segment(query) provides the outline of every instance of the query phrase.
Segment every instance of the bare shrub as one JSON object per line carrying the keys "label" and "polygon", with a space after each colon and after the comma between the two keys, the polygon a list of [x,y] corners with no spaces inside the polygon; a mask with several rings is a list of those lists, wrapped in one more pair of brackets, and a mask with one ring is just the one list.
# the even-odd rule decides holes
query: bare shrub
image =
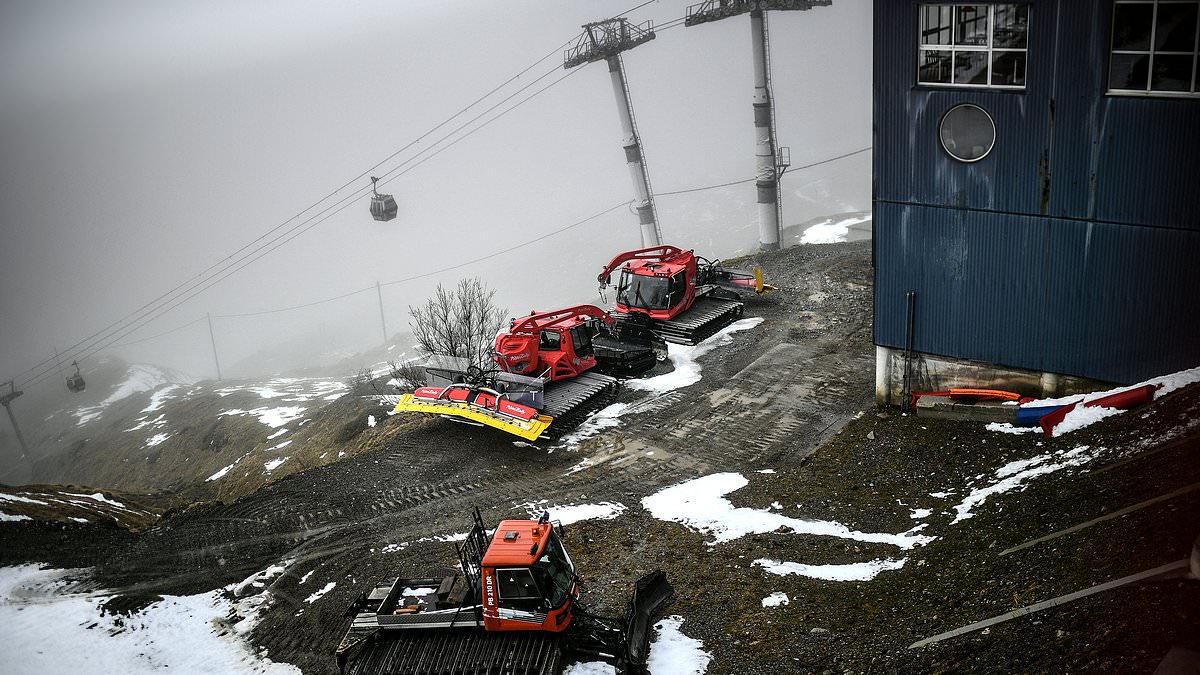
{"label": "bare shrub", "polygon": [[404,391],[411,391],[425,385],[425,372],[422,366],[413,361],[403,362],[394,361],[389,361],[390,373],[391,377],[396,380],[398,388]]}
{"label": "bare shrub", "polygon": [[419,350],[425,355],[438,355],[465,358],[469,364],[486,370],[491,368],[491,354],[495,337],[504,324],[508,310],[496,307],[494,303],[495,290],[488,288],[479,278],[461,279],[456,289],[447,290],[439,283],[434,296],[418,307],[409,307],[411,318],[410,324]]}
{"label": "bare shrub", "polygon": [[373,384],[372,370],[368,368],[361,368],[353,375],[348,379],[347,384],[351,394],[358,395],[367,395],[377,393]]}

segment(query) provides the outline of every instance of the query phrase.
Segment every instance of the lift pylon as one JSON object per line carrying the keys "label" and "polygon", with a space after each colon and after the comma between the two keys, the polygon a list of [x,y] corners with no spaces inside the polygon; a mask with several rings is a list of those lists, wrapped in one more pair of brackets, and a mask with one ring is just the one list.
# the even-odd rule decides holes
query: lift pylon
{"label": "lift pylon", "polygon": [[770,59],[767,24],[765,14],[767,10],[807,10],[817,6],[829,6],[833,0],[707,0],[686,9],[684,26],[693,26],[749,13],[751,17],[754,75],[754,91],[753,104],[756,135],[755,143],[757,200],[758,204],[760,250],[779,249],[781,212],[778,178],[790,162],[790,149],[778,147],[774,122],[774,104],[771,90]]}
{"label": "lift pylon", "polygon": [[662,237],[656,214],[648,171],[643,155],[621,57],[622,52],[654,39],[653,24],[649,21],[634,25],[622,17],[582,25],[583,32],[575,42],[564,54],[564,69],[604,59],[607,63],[613,86],[623,133],[622,142],[636,195],[635,210],[638,216],[643,248],[661,245]]}

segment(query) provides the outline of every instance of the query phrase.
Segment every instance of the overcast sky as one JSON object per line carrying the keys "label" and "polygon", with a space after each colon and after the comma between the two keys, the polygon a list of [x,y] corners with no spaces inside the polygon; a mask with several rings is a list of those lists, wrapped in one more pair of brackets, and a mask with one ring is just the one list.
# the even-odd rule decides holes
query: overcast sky
{"label": "overcast sky", "polygon": [[[93,334],[206,269],[387,157],[543,56],[554,55],[489,99],[485,107],[549,72],[511,104],[570,72],[570,77],[385,186],[400,203],[400,216],[387,224],[372,221],[364,198],[121,341],[145,338],[204,317],[256,312],[319,300],[464,262],[549,233],[633,198],[613,94],[602,62],[562,71],[560,49],[584,24],[628,10],[635,0],[309,2],[305,0],[91,0],[0,1],[0,379],[19,378],[29,367]],[[663,193],[754,177],[750,19],[743,16],[700,26],[671,28],[623,57],[654,190]],[[797,166],[864,148],[871,143],[871,2],[838,0],[831,7],[769,14],[778,135]],[[613,253],[640,245],[636,217],[623,207],[581,226],[493,260],[383,289],[389,332],[405,328],[407,306],[421,302],[436,285],[479,273],[514,314],[587,300],[595,291],[595,274]],[[355,351],[381,339],[375,290],[311,308],[250,318],[213,319],[223,366],[287,340],[315,342],[328,351]],[[749,184],[658,199],[665,240],[720,258],[757,248],[755,188]],[[784,225],[870,207],[870,152],[784,176]],[[204,321],[174,333],[117,350],[126,358],[164,363],[202,377],[214,375]],[[660,25],[683,16],[687,2],[659,0],[628,15]],[[376,173],[393,169],[468,118],[475,110],[383,165]]]}

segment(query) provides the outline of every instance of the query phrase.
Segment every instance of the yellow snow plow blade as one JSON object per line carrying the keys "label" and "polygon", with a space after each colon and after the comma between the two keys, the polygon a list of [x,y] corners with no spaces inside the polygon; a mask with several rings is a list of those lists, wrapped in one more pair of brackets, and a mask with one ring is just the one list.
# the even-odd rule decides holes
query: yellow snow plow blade
{"label": "yellow snow plow blade", "polygon": [[754,287],[755,292],[760,296],[766,293],[777,289],[772,285],[764,283],[763,275],[761,269],[762,268],[754,267],[753,270],[755,284]]}
{"label": "yellow snow plow blade", "polygon": [[472,422],[485,425],[532,441],[537,439],[554,419],[548,415],[539,415],[528,421],[501,414],[486,408],[462,402],[443,399],[435,401],[418,399],[410,393],[402,395],[393,412],[401,412],[405,411],[445,415],[462,418]]}

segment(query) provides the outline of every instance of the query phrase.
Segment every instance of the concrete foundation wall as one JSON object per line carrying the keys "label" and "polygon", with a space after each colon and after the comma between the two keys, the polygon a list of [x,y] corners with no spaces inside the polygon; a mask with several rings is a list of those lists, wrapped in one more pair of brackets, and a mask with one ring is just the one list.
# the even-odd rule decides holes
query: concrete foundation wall
{"label": "concrete foundation wall", "polygon": [[[910,365],[910,391],[941,391],[953,388],[976,388],[1012,391],[1027,396],[1043,398],[1062,396],[1111,388],[1116,385],[1086,378],[1024,370],[915,352]],[[904,351],[876,345],[876,404],[901,406],[903,402],[905,364]]]}

